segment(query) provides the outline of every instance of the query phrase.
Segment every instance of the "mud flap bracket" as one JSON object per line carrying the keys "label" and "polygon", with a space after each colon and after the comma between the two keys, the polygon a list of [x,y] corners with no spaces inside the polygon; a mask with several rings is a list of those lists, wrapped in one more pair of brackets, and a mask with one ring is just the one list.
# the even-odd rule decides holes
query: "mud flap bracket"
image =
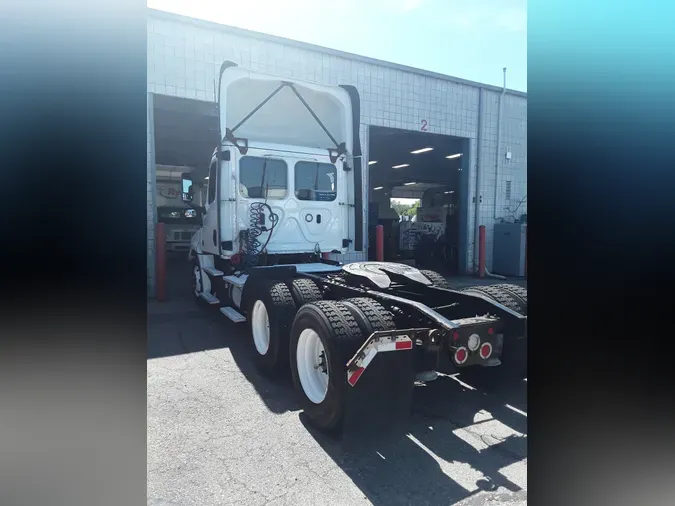
{"label": "mud flap bracket", "polygon": [[408,429],[415,378],[415,346],[420,329],[374,332],[348,363],[345,378],[345,404],[343,430],[343,443],[360,447],[404,435]]}

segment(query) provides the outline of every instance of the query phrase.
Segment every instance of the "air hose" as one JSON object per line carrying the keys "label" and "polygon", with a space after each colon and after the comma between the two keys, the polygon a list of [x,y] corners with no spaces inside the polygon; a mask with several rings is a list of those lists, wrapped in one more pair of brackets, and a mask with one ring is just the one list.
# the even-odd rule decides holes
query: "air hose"
{"label": "air hose", "polygon": [[[245,270],[255,266],[259,263],[260,256],[267,246],[271,238],[273,231],[276,226],[278,219],[269,205],[265,202],[253,202],[249,209],[249,227],[243,239],[241,258],[241,262]],[[270,220],[272,224],[268,230],[264,225],[265,215],[265,208],[269,211]],[[261,243],[260,236],[265,232],[270,232],[264,244]]]}

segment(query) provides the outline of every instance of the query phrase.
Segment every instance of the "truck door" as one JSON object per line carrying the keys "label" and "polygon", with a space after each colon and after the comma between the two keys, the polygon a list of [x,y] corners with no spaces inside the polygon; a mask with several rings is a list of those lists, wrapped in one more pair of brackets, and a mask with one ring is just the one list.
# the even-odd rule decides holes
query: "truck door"
{"label": "truck door", "polygon": [[207,196],[205,206],[205,216],[203,221],[202,246],[204,252],[215,254],[219,254],[218,243],[218,224],[216,191],[216,187],[218,180],[217,160],[213,159],[211,164],[209,174]]}
{"label": "truck door", "polygon": [[300,228],[306,242],[310,244],[319,244],[322,251],[340,250],[342,246],[342,239],[348,237],[346,230],[348,206],[346,204],[346,195],[344,171],[340,169],[326,156],[313,159],[298,159],[294,165],[294,189],[293,196],[300,211]]}

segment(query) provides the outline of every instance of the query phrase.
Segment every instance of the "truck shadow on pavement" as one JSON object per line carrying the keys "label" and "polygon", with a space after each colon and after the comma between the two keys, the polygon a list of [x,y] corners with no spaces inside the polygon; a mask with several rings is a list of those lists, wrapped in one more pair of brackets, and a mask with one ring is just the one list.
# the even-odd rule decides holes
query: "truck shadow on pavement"
{"label": "truck shadow on pavement", "polygon": [[[299,415],[301,422],[324,450],[374,505],[423,505],[452,504],[469,499],[483,491],[505,493],[511,501],[526,501],[526,491],[502,473],[503,468],[527,459],[526,416],[504,407],[524,396],[525,385],[489,393],[468,388],[448,376],[416,389],[412,414],[407,435],[381,444],[358,441],[358,436],[346,446],[344,440],[336,440],[314,429],[303,414]],[[484,504],[477,497],[476,504]]]}
{"label": "truck shadow on pavement", "polygon": [[226,368],[235,366],[252,386],[269,411],[276,414],[297,410],[300,422],[323,450],[351,480],[369,501],[376,505],[436,505],[441,504],[484,505],[486,501],[479,494],[486,491],[506,497],[507,501],[519,504],[526,502],[526,465],[518,463],[527,459],[527,382],[495,388],[465,383],[460,375],[442,376],[437,380],[415,389],[412,412],[406,435],[381,443],[350,441],[348,445],[314,429],[299,410],[289,373],[271,380],[258,372],[252,359],[254,352],[246,324],[231,324],[217,311],[199,307],[183,293],[172,297],[177,309],[164,305],[161,314],[148,314],[147,359],[175,356],[213,350],[227,350],[231,356],[220,354]]}
{"label": "truck shadow on pavement", "polygon": [[289,374],[271,380],[258,372],[252,359],[254,351],[245,324],[231,324],[216,311],[194,310],[194,306],[185,306],[183,313],[170,314],[154,323],[148,334],[148,358],[183,355],[206,350],[227,350],[232,355],[221,354],[228,368],[235,367],[242,373],[270,412],[278,414],[297,410],[299,419],[317,443],[373,504],[385,506],[402,504],[429,505],[461,503],[481,505],[484,499],[476,495],[484,491],[507,494],[509,500],[524,501],[525,465],[521,466],[518,484],[502,473],[505,468],[526,459],[527,410],[526,383],[494,389],[476,388],[461,381],[461,376],[442,376],[435,381],[415,388],[412,412],[407,435],[375,446],[351,441],[346,445],[314,429],[299,409]]}
{"label": "truck shadow on pavement", "polygon": [[254,353],[252,341],[248,333],[248,327],[246,323],[234,324],[225,319],[216,309],[207,307],[199,308],[191,299],[178,304],[181,310],[165,314],[148,316],[147,359],[151,359],[228,349],[237,367],[253,387],[260,398],[271,412],[278,414],[300,409],[295,400],[290,373],[271,379],[264,377],[257,369],[252,359]]}

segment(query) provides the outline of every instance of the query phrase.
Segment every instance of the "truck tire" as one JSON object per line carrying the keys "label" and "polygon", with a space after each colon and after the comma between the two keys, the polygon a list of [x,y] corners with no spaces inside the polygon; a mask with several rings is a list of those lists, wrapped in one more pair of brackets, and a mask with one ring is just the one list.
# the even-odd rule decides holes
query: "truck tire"
{"label": "truck tire", "polygon": [[423,275],[432,282],[432,285],[441,288],[449,289],[451,288],[445,277],[434,271],[430,270],[419,270]]}
{"label": "truck tire", "polygon": [[289,289],[284,282],[268,280],[256,280],[249,293],[247,313],[253,345],[256,365],[262,373],[271,376],[281,371],[288,363],[288,351],[289,333],[296,307]]}
{"label": "truck tire", "polygon": [[498,287],[497,285],[491,285],[487,286],[475,286],[461,290],[462,292],[469,293],[475,293],[487,297],[520,314],[525,315],[526,308],[523,308],[522,303],[511,293]]}
{"label": "truck tire", "polygon": [[370,336],[373,332],[393,330],[396,328],[392,315],[378,301],[364,297],[347,299],[339,302],[339,304],[347,308],[356,321],[364,337]]}
{"label": "truck tire", "polygon": [[[474,366],[462,370],[460,375],[467,379],[470,384],[490,386],[491,387],[520,381],[527,377],[527,349],[525,341],[515,341],[510,344],[506,343],[501,365],[494,367],[486,367]],[[487,286],[476,286],[461,290],[467,293],[476,293],[490,298],[516,312],[525,316],[527,312],[526,297],[524,301],[502,285],[491,285]]]}
{"label": "truck tire", "polygon": [[299,278],[286,282],[297,308],[301,307],[305,304],[324,299],[321,291],[317,285],[313,280],[304,278]]}
{"label": "truck tire", "polygon": [[520,303],[524,311],[523,315],[527,316],[527,289],[523,287],[517,285],[511,284],[498,284],[491,286],[497,287],[502,290],[507,292],[517,299]]}
{"label": "truck tire", "polygon": [[204,307],[208,305],[205,300],[198,295],[203,291],[202,276],[204,275],[200,268],[198,260],[196,258],[191,262],[192,272],[192,286],[193,296],[196,304],[200,307]]}
{"label": "truck tire", "polygon": [[298,310],[291,329],[290,340],[290,358],[293,383],[298,396],[300,405],[311,424],[320,430],[331,433],[337,432],[341,429],[343,417],[346,383],[346,365],[363,343],[365,338],[349,309],[335,301],[324,300],[306,304]]}

